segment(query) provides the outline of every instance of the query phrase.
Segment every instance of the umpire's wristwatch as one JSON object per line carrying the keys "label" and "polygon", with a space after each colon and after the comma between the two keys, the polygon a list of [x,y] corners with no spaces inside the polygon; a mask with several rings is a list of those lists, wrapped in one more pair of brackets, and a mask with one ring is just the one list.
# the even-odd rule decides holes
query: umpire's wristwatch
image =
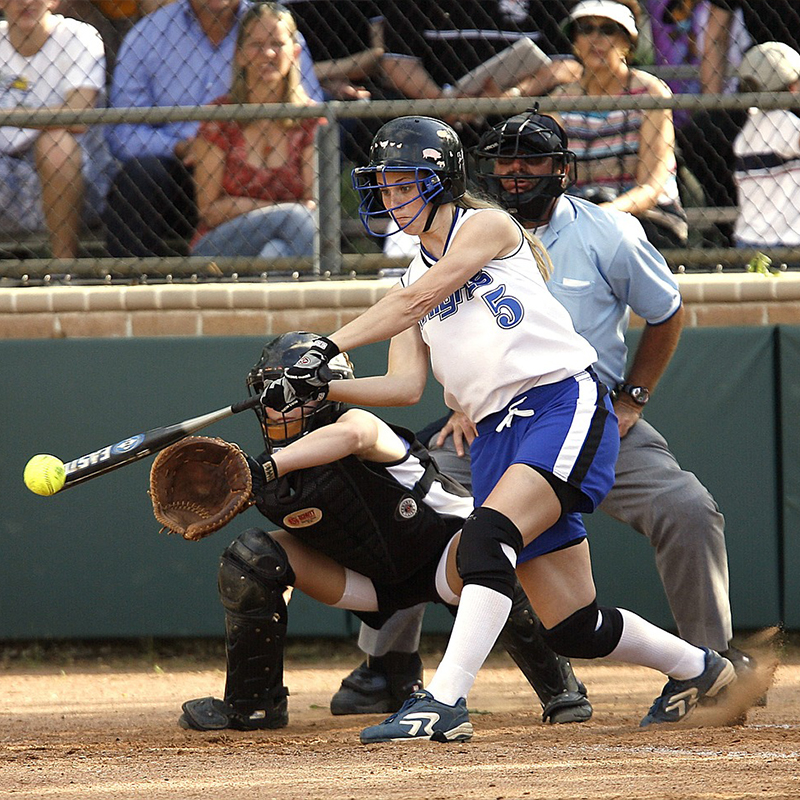
{"label": "umpire's wristwatch", "polygon": [[629,384],[618,384],[614,393],[616,398],[622,393],[626,394],[632,399],[634,403],[640,406],[646,405],[650,398],[650,393],[648,388],[641,386],[637,386]]}

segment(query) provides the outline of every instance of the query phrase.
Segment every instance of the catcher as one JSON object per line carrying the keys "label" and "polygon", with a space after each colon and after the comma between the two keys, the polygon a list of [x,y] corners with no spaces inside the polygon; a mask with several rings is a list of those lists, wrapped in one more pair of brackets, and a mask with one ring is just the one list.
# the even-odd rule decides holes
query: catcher
{"label": "catcher", "polygon": [[[191,436],[158,454],[151,471],[151,494],[156,518],[169,530],[195,540],[216,531],[252,502],[279,530],[247,529],[226,548],[220,560],[218,586],[226,617],[227,672],[224,699],[206,697],[185,702],[179,724],[188,730],[273,729],[288,725],[287,689],[283,684],[283,657],[287,618],[284,590],[294,586],[324,604],[350,610],[371,627],[379,628],[394,611],[428,601],[444,603],[454,611],[462,586],[455,560],[460,528],[474,506],[467,489],[441,473],[427,451],[408,430],[388,425],[370,412],[326,400],[325,393],[286,414],[256,406],[267,450],[256,460],[222,440]],[[575,678],[568,660],[552,652],[539,637],[539,622],[520,588],[501,640],[538,695],[546,722],[580,722],[593,713],[583,684]],[[303,354],[318,336],[303,331],[281,335],[268,344],[247,378],[248,391],[257,396]],[[422,685],[422,664],[417,653],[389,652],[366,663],[384,678],[396,709]],[[335,379],[354,379],[349,357],[342,353],[329,363]]]}

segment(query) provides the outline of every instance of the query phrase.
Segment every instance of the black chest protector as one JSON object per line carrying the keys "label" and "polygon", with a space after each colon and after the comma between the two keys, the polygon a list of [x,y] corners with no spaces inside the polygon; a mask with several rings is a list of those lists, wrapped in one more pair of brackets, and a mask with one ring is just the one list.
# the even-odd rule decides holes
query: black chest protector
{"label": "black chest protector", "polygon": [[385,465],[363,461],[352,455],[331,464],[296,471],[268,484],[256,499],[258,510],[272,522],[316,550],[327,555],[340,564],[381,583],[396,583],[404,580],[441,553],[446,543],[463,524],[463,518],[443,517],[423,501],[434,480],[439,480],[455,495],[468,496],[466,489],[440,473],[428,452],[409,431],[392,426],[393,430],[410,443],[410,453],[419,459],[424,472],[413,489],[406,488],[388,472]]}

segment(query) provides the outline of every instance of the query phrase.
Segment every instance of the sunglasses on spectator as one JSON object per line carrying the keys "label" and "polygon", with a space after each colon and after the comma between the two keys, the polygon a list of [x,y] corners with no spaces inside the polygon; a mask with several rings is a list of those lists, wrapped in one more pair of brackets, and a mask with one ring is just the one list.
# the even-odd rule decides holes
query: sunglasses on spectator
{"label": "sunglasses on spectator", "polygon": [[575,24],[575,31],[576,35],[583,35],[587,36],[596,33],[609,37],[625,33],[624,28],[613,22],[606,22],[598,24],[581,20],[577,20]]}

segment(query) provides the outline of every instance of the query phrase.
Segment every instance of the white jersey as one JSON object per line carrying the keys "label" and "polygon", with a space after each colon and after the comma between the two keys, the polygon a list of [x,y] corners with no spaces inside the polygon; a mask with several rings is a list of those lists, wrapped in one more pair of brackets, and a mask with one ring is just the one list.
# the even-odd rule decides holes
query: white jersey
{"label": "white jersey", "polygon": [[[575,331],[569,313],[548,291],[527,242],[520,231],[520,244],[511,254],[494,259],[419,322],[422,338],[430,349],[433,373],[444,388],[445,401],[449,407],[461,410],[476,423],[489,414],[503,409],[514,398],[531,387],[558,382],[585,370],[598,357],[593,347]],[[421,247],[401,280],[402,286],[408,286],[421,277],[438,260]],[[447,240],[446,253],[464,222],[485,209],[467,210],[456,208],[451,230]]]}
{"label": "white jersey", "polygon": [[[10,43],[7,22],[0,22],[0,109],[37,109],[63,105],[73,90],[87,88],[102,92],[105,85],[105,59],[103,42],[97,30],[89,24],[59,15],[52,15],[53,29],[41,49],[31,56],[21,56]],[[0,153],[15,153],[25,150],[40,134],[39,130],[0,126]]]}

